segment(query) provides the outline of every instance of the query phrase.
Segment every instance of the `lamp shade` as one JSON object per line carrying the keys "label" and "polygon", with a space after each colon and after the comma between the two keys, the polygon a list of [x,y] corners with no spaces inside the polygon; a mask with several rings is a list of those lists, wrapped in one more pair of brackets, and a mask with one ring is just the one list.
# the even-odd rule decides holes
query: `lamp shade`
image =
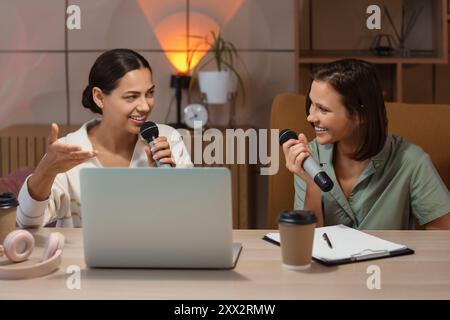
{"label": "lamp shade", "polygon": [[[191,12],[191,24],[188,36],[186,33],[185,22],[185,13],[178,12],[163,19],[154,29],[156,35],[166,56],[179,73],[186,74],[197,65],[210,48],[210,45],[206,43],[202,37],[210,30],[218,32],[219,28],[218,24],[213,20],[207,16],[196,12]],[[198,37],[190,37],[193,35]]]}

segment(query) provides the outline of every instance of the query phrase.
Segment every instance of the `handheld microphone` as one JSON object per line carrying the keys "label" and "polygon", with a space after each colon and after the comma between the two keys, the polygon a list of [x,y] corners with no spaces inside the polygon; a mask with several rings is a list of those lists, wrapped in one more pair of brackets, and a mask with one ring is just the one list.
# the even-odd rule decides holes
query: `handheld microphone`
{"label": "handheld microphone", "polygon": [[[141,127],[140,129],[140,133],[142,137],[146,140],[150,147],[150,151],[154,146],[154,141],[159,135],[159,130],[157,126],[154,122],[150,121],[146,121]],[[158,160],[155,160],[158,168],[170,168],[172,167],[168,164],[162,163]]]}
{"label": "handheld microphone", "polygon": [[[309,156],[305,159],[301,165],[302,167],[314,181],[319,187],[323,192],[328,192],[333,188],[334,184],[330,178],[323,170],[314,160],[313,158]],[[297,134],[293,131],[289,129],[285,129],[280,132],[279,139],[280,147],[286,142],[291,139],[298,139]]]}

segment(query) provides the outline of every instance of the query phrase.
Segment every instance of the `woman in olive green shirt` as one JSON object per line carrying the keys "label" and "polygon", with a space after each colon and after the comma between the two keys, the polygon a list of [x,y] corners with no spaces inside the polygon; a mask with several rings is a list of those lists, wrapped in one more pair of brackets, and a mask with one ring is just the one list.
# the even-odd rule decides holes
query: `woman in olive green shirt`
{"label": "woman in olive green shirt", "polygon": [[[434,167],[428,155],[419,147],[397,136],[387,134],[387,117],[381,89],[374,67],[369,63],[360,60],[346,59],[323,65],[312,74],[313,79],[306,102],[307,119],[315,129],[316,138],[309,144],[304,134],[300,133],[297,140],[292,139],[283,144],[287,167],[295,176],[295,209],[313,210],[316,214],[319,226],[341,224],[360,229],[409,229],[414,227],[414,218],[427,229],[450,229],[450,194]],[[311,155],[318,161],[335,184],[330,192],[322,192],[301,166],[304,159]]]}

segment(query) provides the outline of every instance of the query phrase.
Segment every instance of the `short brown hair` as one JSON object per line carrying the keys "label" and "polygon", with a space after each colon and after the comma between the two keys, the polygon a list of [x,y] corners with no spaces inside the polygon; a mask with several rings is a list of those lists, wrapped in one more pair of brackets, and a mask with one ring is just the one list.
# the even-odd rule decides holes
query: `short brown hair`
{"label": "short brown hair", "polygon": [[342,102],[351,117],[357,117],[361,124],[359,132],[359,147],[352,157],[355,160],[361,161],[372,157],[379,153],[383,148],[387,138],[387,126],[388,122],[381,88],[378,76],[373,65],[365,61],[354,59],[344,59],[322,65],[315,70],[311,74],[312,79],[306,99],[306,113],[308,116],[311,103],[309,96],[311,85],[313,80],[328,82],[342,97]]}

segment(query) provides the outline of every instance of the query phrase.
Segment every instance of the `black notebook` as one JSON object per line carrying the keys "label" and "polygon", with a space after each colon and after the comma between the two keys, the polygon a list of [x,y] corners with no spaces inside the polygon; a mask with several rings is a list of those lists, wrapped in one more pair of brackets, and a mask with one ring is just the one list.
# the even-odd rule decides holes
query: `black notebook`
{"label": "black notebook", "polygon": [[[411,254],[415,252],[404,245],[391,242],[355,229],[342,225],[328,227],[316,228],[315,231],[312,256],[314,260],[323,264],[330,266],[361,261]],[[279,233],[267,233],[263,239],[278,245],[280,242]],[[331,247],[323,237],[325,232],[330,240]]]}

